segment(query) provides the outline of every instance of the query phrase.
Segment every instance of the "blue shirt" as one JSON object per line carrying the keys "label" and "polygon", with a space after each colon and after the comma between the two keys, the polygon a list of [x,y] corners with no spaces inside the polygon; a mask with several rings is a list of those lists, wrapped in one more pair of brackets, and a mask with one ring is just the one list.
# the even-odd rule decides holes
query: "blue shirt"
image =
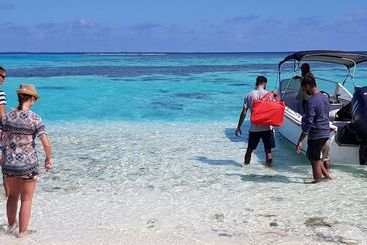
{"label": "blue shirt", "polygon": [[317,93],[309,97],[307,104],[306,111],[302,118],[302,131],[308,134],[308,139],[314,139],[329,138],[330,133],[329,120],[329,113],[330,105],[328,100],[322,93]]}

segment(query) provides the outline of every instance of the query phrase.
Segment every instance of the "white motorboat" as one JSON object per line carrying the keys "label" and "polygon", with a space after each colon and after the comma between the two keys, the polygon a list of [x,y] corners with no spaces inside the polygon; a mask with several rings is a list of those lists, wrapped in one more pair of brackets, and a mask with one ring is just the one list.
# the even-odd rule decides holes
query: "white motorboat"
{"label": "white motorboat", "polygon": [[[279,62],[279,82],[278,86],[280,97],[286,103],[284,125],[278,128],[278,132],[293,144],[296,145],[301,132],[301,120],[303,111],[300,93],[301,78],[300,73],[300,67],[301,63],[309,63],[317,84],[323,94],[328,97],[330,104],[330,113],[329,111],[330,122],[339,129],[335,132],[331,132],[331,138],[330,159],[332,163],[347,164],[367,164],[367,87],[360,87],[355,82],[356,66],[364,62],[361,66],[365,69],[363,65],[367,64],[367,54],[351,52],[337,51],[316,50],[314,51],[300,51],[289,55]],[[307,142],[304,140],[303,150],[307,149]],[[288,78],[284,78],[284,73],[288,73]]]}

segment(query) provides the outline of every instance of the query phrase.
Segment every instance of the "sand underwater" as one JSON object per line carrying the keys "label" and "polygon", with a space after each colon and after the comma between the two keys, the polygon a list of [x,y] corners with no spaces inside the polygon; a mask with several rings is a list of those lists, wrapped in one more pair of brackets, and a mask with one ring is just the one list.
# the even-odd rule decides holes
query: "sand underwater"
{"label": "sand underwater", "polygon": [[[55,168],[51,174],[43,172],[34,197],[32,215],[29,228],[38,231],[20,240],[5,233],[6,219],[4,195],[0,197],[1,206],[0,213],[0,244],[288,244],[367,244],[367,210],[367,170],[359,166],[333,166],[332,173],[333,180],[313,185],[304,184],[311,176],[311,169],[305,157],[294,154],[294,148],[277,134],[273,168],[264,166],[264,158],[261,146],[256,152],[250,165],[242,167],[247,134],[240,138],[234,137],[234,123],[145,123],[103,122],[94,124],[72,123],[55,123],[48,126],[55,153],[54,158]],[[243,132],[248,130],[246,123]]]}

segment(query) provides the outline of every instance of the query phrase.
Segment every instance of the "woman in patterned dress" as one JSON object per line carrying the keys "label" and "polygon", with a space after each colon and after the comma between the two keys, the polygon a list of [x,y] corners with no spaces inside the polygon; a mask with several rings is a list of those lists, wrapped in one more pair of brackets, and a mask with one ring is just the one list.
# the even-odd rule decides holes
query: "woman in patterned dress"
{"label": "woman in patterned dress", "polygon": [[17,109],[13,109],[8,112],[1,118],[0,127],[3,146],[5,148],[4,161],[2,165],[2,172],[5,176],[6,184],[8,188],[8,198],[6,206],[9,230],[14,231],[17,224],[16,219],[17,213],[18,199],[22,200],[19,212],[19,232],[16,237],[21,237],[30,232],[27,229],[31,211],[32,200],[36,185],[36,180],[39,173],[39,168],[37,154],[35,147],[35,138],[38,137],[42,144],[46,156],[45,163],[46,172],[52,169],[51,149],[51,145],[44,126],[39,116],[30,110],[40,96],[33,85],[29,84],[24,84],[17,90],[19,105]]}

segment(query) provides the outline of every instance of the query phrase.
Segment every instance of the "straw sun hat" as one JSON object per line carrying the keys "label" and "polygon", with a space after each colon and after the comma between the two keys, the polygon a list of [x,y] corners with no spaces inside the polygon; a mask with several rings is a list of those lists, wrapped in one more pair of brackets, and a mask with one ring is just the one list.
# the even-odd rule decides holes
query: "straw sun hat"
{"label": "straw sun hat", "polygon": [[17,94],[26,94],[36,97],[37,99],[40,98],[39,94],[38,94],[34,85],[32,84],[22,84],[17,91]]}

